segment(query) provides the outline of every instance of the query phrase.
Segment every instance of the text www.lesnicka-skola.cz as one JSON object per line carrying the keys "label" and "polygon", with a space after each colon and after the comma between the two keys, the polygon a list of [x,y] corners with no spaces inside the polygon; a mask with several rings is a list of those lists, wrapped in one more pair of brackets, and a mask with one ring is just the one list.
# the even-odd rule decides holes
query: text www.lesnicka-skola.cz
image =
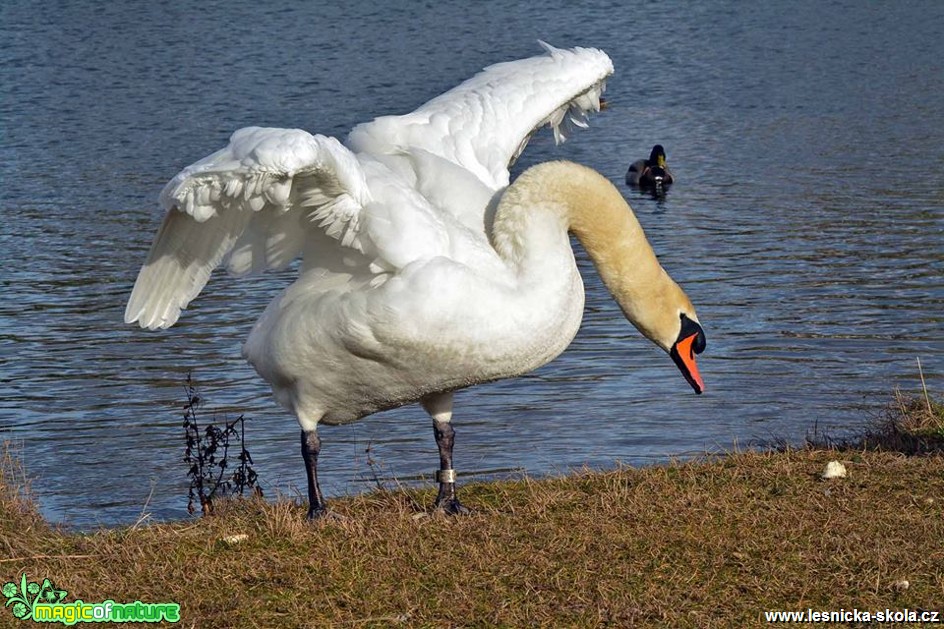
{"label": "text www.lesnicka-skola.cz", "polygon": [[941,611],[913,610],[908,608],[896,610],[889,609],[873,611],[861,611],[857,609],[848,610],[844,609],[828,611],[809,609],[801,611],[765,611],[764,615],[767,622],[774,623],[778,622],[835,623],[864,622],[877,622],[900,623],[906,622],[933,623],[940,623],[944,622]]}

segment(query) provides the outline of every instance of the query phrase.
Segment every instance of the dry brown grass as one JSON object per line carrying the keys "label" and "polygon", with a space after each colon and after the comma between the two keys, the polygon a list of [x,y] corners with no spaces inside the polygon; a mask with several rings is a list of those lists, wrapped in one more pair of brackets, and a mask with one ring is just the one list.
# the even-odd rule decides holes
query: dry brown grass
{"label": "dry brown grass", "polygon": [[[29,548],[29,539],[36,536],[48,535],[50,527],[41,516],[31,495],[29,480],[24,472],[18,452],[10,441],[2,441],[0,445],[0,516],[2,520],[0,531],[0,557],[15,556]],[[8,531],[23,531],[23,535],[8,535]]]}
{"label": "dry brown grass", "polygon": [[944,454],[944,403],[931,398],[926,391],[920,396],[909,396],[896,389],[894,393],[894,398],[864,432],[861,436],[850,439],[834,439],[826,435],[813,435],[807,438],[812,449],[829,449],[841,451],[856,451],[865,450],[895,452],[912,455]]}
{"label": "dry brown grass", "polygon": [[[179,601],[186,627],[336,627],[651,626],[718,627],[762,626],[764,609],[944,609],[944,457],[913,457],[881,452],[845,453],[848,478],[824,482],[819,475],[835,451],[797,451],[784,453],[749,453],[660,467],[579,474],[564,478],[476,484],[463,487],[463,501],[475,510],[472,516],[452,518],[428,512],[433,492],[413,490],[374,493],[331,502],[341,519],[306,525],[303,508],[285,499],[271,505],[257,500],[228,502],[211,518],[83,535],[33,529],[28,545],[11,547],[17,559],[0,562],[0,576],[9,580],[25,571],[32,578],[50,578],[69,591],[69,600]],[[0,535],[20,539],[19,508],[4,498]],[[228,545],[223,537],[246,533],[248,540]],[[11,503],[15,519],[6,524]]]}
{"label": "dry brown grass", "polygon": [[936,453],[944,455],[944,404],[931,399],[926,393],[923,397],[909,397],[896,390],[894,402],[890,404],[886,410],[885,415],[874,429],[867,432],[860,444],[861,448],[895,451],[919,455]]}

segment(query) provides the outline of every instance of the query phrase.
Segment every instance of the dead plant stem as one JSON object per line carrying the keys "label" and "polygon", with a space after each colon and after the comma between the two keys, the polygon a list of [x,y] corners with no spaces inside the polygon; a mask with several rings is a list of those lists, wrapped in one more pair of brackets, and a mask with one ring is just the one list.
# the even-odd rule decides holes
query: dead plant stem
{"label": "dead plant stem", "polygon": [[916,357],[919,374],[921,380],[923,392],[926,404],[929,414],[933,415],[933,411],[928,392],[920,360],[920,357]]}

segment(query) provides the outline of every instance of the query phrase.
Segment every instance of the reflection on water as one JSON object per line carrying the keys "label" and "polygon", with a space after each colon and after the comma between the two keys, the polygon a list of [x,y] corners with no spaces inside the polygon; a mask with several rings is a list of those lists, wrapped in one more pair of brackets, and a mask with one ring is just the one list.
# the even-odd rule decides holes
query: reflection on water
{"label": "reflection on water", "polygon": [[[710,341],[700,364],[709,392],[696,398],[666,357],[626,324],[580,251],[588,292],[585,322],[573,346],[559,360],[523,378],[460,392],[456,400],[457,466],[469,476],[485,477],[517,471],[540,474],[622,461],[637,464],[775,438],[800,440],[814,423],[835,431],[855,430],[896,385],[916,390],[915,356],[921,356],[931,390],[941,390],[944,289],[944,120],[941,21],[944,5],[930,1],[902,16],[893,7],[836,1],[800,7],[663,4],[661,11],[628,14],[618,5],[548,7],[538,14],[504,6],[481,15],[443,4],[403,19],[356,2],[321,16],[305,5],[275,11],[249,1],[228,3],[226,21],[210,6],[188,7],[186,17],[161,4],[51,7],[15,0],[2,8],[0,188],[0,431],[23,443],[24,458],[47,515],[79,526],[132,521],[144,507],[159,517],[183,517],[186,503],[180,420],[185,374],[192,369],[204,394],[219,412],[251,416],[248,445],[269,489],[305,486],[294,423],[272,401],[264,384],[240,358],[239,345],[266,304],[294,275],[289,271],[243,282],[218,274],[176,327],[154,334],[121,324],[124,303],[159,220],[155,200],[161,187],[179,168],[221,146],[233,129],[250,124],[299,127],[336,136],[373,115],[408,111],[489,63],[537,53],[536,38],[560,45],[594,45],[609,51],[618,70],[608,90],[609,108],[565,146],[555,149],[546,134],[535,138],[518,168],[558,156],[580,161],[605,173],[626,192],[663,263],[694,300]],[[428,420],[417,407],[406,407],[349,426],[323,429],[324,486],[331,494],[360,489],[371,477],[365,447],[386,473],[401,479],[429,478],[438,461]],[[662,199],[636,194],[622,184],[627,165],[658,142],[665,145],[677,181]],[[564,23],[552,17],[565,10],[574,18]]]}

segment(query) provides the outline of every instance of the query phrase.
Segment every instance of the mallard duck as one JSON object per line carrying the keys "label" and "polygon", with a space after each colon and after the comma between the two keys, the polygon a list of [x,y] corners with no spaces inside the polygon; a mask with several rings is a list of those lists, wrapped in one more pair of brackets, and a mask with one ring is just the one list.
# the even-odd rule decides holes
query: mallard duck
{"label": "mallard duck", "polygon": [[550,162],[530,168],[509,186],[509,169],[535,130],[549,124],[560,141],[572,122],[584,127],[587,112],[599,109],[599,97],[613,68],[607,55],[596,49],[548,47],[544,56],[497,64],[406,115],[381,117],[355,127],[344,142],[296,129],[246,128],[233,133],[228,146],[184,169],[167,184],[160,198],[167,213],[129,298],[124,320],[151,329],[170,327],[206,284],[212,270],[222,262],[235,275],[283,267],[300,254],[304,258],[297,280],[274,298],[251,331],[242,354],[271,386],[275,398],[297,418],[308,483],[309,519],[329,513],[318,482],[319,424],[346,424],[381,410],[419,401],[431,418],[440,457],[436,506],[452,514],[466,511],[456,495],[453,461],[453,391],[472,385],[524,374],[552,360],[567,347],[580,326],[585,296],[567,232],[580,239],[631,323],[671,357],[698,394],[704,389],[694,358],[706,345],[692,302],[659,265],[635,217],[617,190],[596,171],[572,163]]}
{"label": "mallard duck", "polygon": [[673,183],[674,179],[667,165],[665,152],[662,145],[658,144],[653,147],[648,159],[640,159],[631,164],[626,175],[626,182],[629,186],[644,188],[653,188],[669,186]]}

